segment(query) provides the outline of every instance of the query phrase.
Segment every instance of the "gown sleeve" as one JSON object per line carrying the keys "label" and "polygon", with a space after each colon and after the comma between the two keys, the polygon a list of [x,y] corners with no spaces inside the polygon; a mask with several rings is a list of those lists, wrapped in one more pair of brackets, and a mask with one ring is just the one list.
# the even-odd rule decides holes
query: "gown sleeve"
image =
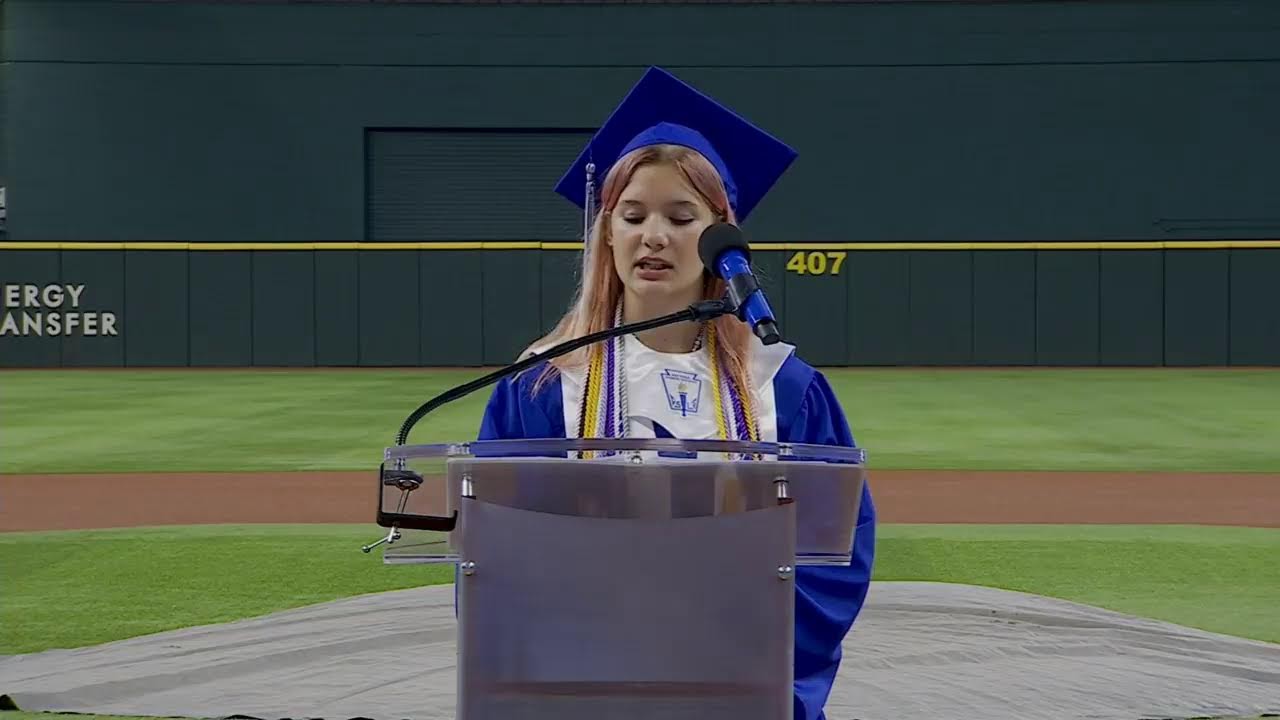
{"label": "gown sleeve", "polygon": [[[836,566],[800,566],[796,572],[795,680],[794,720],[824,720],[823,707],[827,700],[842,657],[842,642],[859,614],[868,592],[874,556],[876,516],[869,488],[864,484],[858,515],[850,565]],[[816,370],[804,390],[797,412],[779,423],[779,441],[854,447],[854,439],[839,403],[825,377]]]}
{"label": "gown sleeve", "polygon": [[497,383],[488,400],[480,425],[477,440],[552,438],[565,438],[565,433],[559,377],[546,382],[534,395],[533,386],[542,369],[540,365],[529,369],[514,378],[505,378]]}

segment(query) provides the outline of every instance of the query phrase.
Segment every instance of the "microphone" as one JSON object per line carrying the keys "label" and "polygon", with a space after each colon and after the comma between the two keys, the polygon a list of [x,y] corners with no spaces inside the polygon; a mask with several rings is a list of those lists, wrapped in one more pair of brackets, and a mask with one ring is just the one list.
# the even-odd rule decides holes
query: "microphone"
{"label": "microphone", "polygon": [[705,267],[716,276],[727,282],[729,298],[735,309],[734,314],[749,325],[754,333],[767,346],[781,341],[776,319],[763,292],[750,267],[750,248],[740,229],[728,223],[718,223],[710,226],[701,234],[698,247],[700,257]]}

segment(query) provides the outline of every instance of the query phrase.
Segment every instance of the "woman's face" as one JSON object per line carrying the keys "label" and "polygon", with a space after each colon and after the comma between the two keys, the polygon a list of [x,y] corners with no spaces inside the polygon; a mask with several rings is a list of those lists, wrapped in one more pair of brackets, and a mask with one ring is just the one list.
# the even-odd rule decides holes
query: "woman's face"
{"label": "woman's face", "polygon": [[703,230],[715,221],[715,216],[676,167],[664,164],[644,166],[635,171],[611,216],[611,242],[616,270],[626,289],[637,298],[674,297],[685,303],[697,302],[701,294],[704,267],[698,255],[698,241]]}

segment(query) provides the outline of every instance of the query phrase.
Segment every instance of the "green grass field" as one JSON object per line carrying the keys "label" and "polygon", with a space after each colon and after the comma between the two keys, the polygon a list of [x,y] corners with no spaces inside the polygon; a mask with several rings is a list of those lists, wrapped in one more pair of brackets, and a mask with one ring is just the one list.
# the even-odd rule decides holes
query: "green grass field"
{"label": "green grass field", "polygon": [[[88,645],[182,627],[227,621],[354,595],[452,581],[449,566],[382,566],[379,557],[358,551],[374,534],[368,526],[311,526],[222,526],[74,532],[0,534],[0,564],[5,574],[5,593],[0,608],[0,650],[8,654]],[[876,580],[921,580],[979,584],[1052,596],[1224,633],[1280,642],[1280,614],[1274,610],[1280,591],[1280,530],[1194,527],[1004,526],[887,526],[880,532]]]}
{"label": "green grass field", "polygon": [[[835,369],[827,371],[873,468],[1047,470],[1280,471],[1280,371],[1160,369],[988,370]],[[481,373],[469,370],[361,371],[24,371],[0,373],[0,473],[143,471],[363,470],[375,466],[405,417],[426,398]],[[441,409],[418,425],[410,439],[412,443],[473,438],[488,389]]]}
{"label": "green grass field", "polygon": [[[971,370],[843,369],[828,371],[861,445],[869,449],[873,468],[1280,472],[1280,372],[1272,370]],[[475,376],[482,371],[0,371],[0,473],[168,471],[367,470],[375,465],[405,416],[429,396]],[[0,533],[0,655],[88,645],[187,626],[223,622],[354,595],[451,580],[451,567],[387,567],[358,549],[380,533],[373,525],[162,528],[54,533]],[[1280,530],[1196,527],[1014,526],[887,526],[882,525],[875,579],[972,583],[1057,597],[1229,634],[1279,642]],[[419,424],[411,443],[473,438],[487,391],[481,391]]]}

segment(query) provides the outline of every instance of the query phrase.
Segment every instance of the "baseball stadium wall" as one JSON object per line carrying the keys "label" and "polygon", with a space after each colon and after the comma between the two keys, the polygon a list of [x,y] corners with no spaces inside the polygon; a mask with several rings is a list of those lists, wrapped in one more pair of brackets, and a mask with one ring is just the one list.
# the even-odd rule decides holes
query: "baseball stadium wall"
{"label": "baseball stadium wall", "polygon": [[744,226],[785,336],[819,365],[1280,365],[1280,4],[1272,0],[1025,2],[360,2],[4,0],[0,98],[7,236],[0,239],[0,364],[7,366],[472,366],[505,363],[554,322],[572,295],[580,256],[582,217],[551,189],[599,123],[649,64],[663,65],[795,146],[800,157]]}

